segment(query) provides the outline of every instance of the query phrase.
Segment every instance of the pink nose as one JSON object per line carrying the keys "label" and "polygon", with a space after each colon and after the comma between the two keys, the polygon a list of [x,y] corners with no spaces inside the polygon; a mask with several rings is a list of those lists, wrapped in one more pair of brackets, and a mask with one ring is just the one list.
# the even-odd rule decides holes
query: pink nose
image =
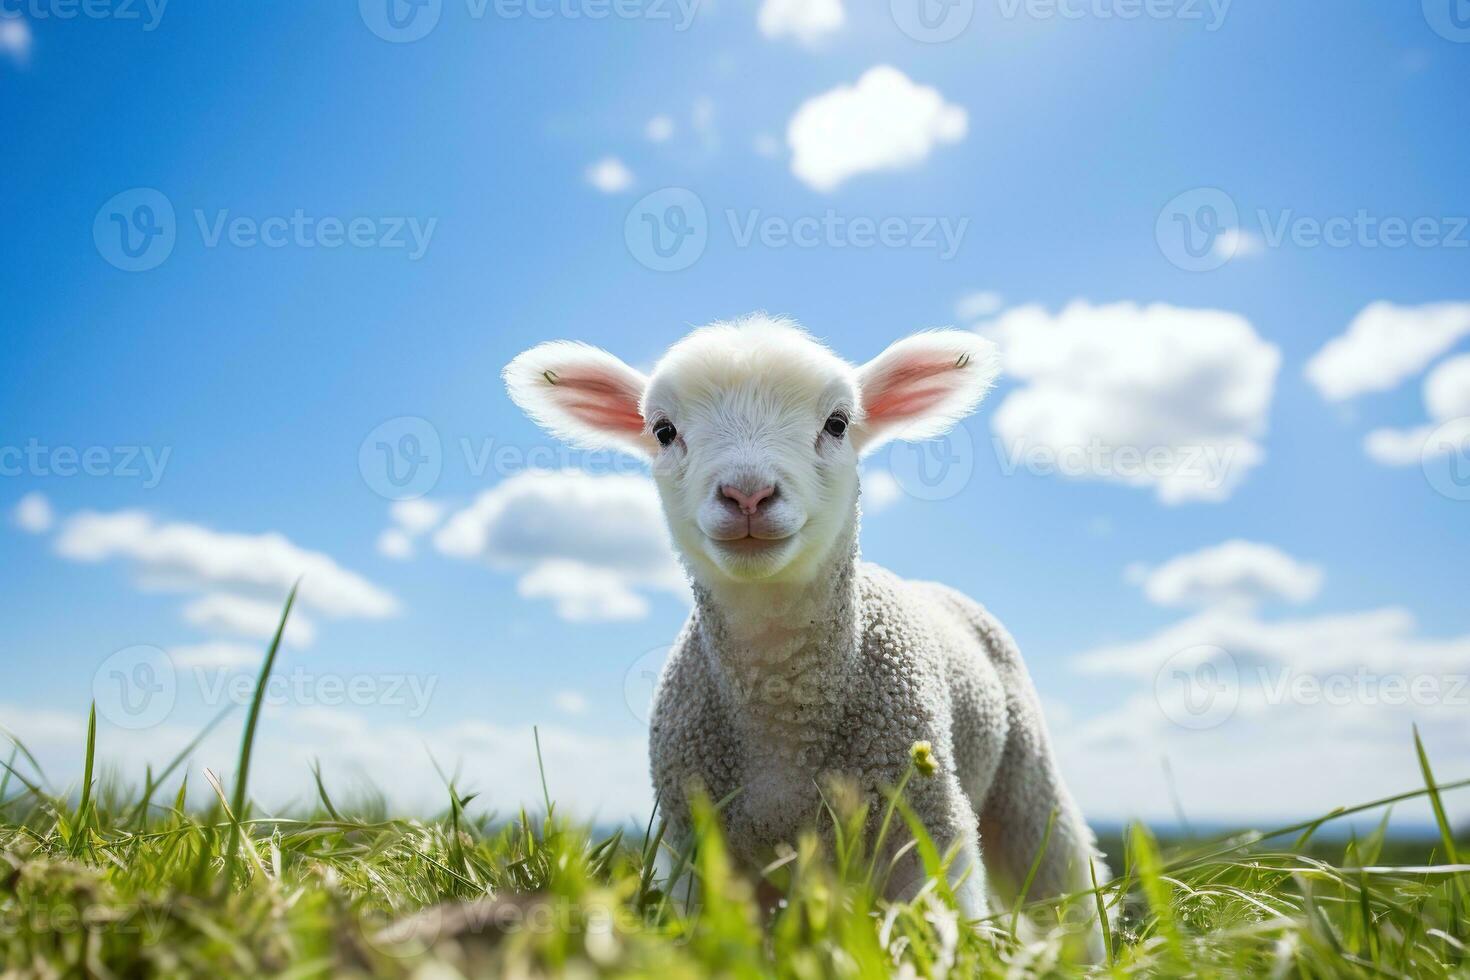
{"label": "pink nose", "polygon": [[775,492],[775,486],[767,486],[748,494],[742,492],[734,486],[725,485],[721,487],[721,494],[737,504],[742,513],[749,515],[755,514],[762,502],[774,496]]}

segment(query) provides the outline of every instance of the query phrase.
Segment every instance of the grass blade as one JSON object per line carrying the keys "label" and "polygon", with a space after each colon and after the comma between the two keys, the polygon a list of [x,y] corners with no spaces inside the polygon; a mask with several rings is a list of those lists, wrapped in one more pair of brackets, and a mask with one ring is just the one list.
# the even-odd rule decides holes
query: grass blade
{"label": "grass blade", "polygon": [[280,621],[261,668],[245,725],[231,807],[234,818],[225,860],[223,881],[227,889],[231,880],[241,833],[239,821],[244,818],[247,800],[249,771],[257,725],[265,691],[300,584],[299,579],[293,586],[287,598]]}

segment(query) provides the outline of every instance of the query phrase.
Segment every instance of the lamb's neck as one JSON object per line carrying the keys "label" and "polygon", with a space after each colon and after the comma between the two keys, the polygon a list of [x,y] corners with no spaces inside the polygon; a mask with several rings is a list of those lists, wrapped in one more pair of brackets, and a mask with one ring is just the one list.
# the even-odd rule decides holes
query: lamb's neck
{"label": "lamb's neck", "polygon": [[857,568],[856,529],[839,540],[820,569],[804,583],[722,585],[714,588],[695,583],[694,591],[701,636],[721,692],[736,721],[769,730],[774,727],[809,737],[824,719],[835,716],[831,709],[847,700],[862,643]]}

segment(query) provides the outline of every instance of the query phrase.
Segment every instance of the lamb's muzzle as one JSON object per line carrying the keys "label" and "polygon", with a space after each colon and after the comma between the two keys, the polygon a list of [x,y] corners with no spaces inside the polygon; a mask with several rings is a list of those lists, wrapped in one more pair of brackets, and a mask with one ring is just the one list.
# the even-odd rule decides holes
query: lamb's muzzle
{"label": "lamb's muzzle", "polygon": [[[855,368],[789,322],[755,316],[699,329],[671,347],[647,378],[603,350],[565,342],[546,343],[517,357],[504,372],[512,399],[554,433],[589,448],[617,448],[649,460],[675,547],[691,580],[696,606],[673,648],[655,693],[651,737],[652,772],[675,842],[690,832],[687,792],[696,784],[716,800],[735,794],[722,814],[732,855],[751,872],[767,864],[774,848],[816,823],[823,782],[838,779],[873,801],[870,820],[877,824],[883,790],[899,783],[919,742],[933,777],[908,782],[909,801],[937,843],[958,849],[949,874],[965,915],[982,916],[991,890],[1010,904],[1040,855],[1029,899],[1082,891],[1106,877],[1091,833],[1061,780],[1031,682],[1011,637],[981,605],[940,584],[905,581],[859,559],[859,458],[892,440],[936,437],[976,408],[999,371],[994,345],[974,333],[948,330],[915,334]],[[889,893],[902,896],[921,882],[916,861],[900,862]],[[1093,924],[1092,950],[1100,955],[1100,932]]]}

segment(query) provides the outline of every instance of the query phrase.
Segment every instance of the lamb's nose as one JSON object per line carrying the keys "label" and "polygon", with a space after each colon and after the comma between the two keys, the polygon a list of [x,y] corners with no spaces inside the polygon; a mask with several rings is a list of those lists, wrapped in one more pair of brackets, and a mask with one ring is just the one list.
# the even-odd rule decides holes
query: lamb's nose
{"label": "lamb's nose", "polygon": [[720,489],[722,495],[735,503],[745,515],[754,515],[762,503],[774,497],[776,492],[775,485],[769,485],[754,491],[748,494],[731,485],[723,485]]}

